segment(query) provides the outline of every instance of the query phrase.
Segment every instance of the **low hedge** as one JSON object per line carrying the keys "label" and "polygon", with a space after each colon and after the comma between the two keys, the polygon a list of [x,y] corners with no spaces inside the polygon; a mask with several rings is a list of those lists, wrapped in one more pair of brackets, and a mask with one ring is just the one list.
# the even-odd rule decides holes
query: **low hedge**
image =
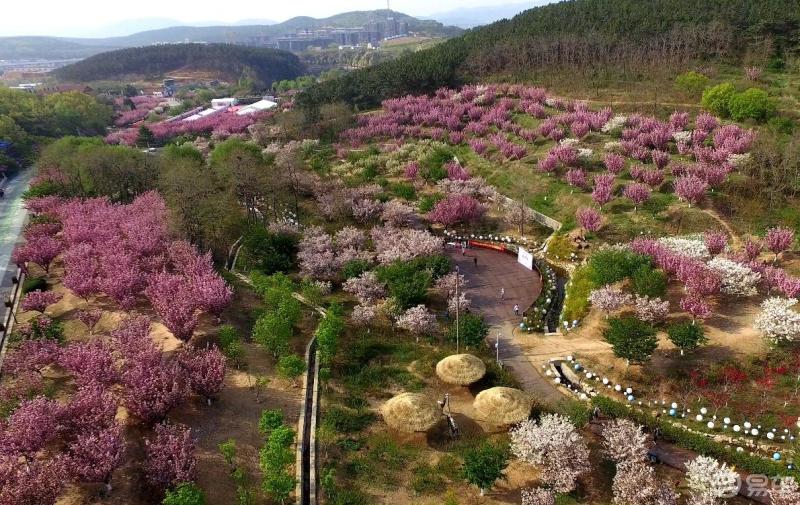
{"label": "low hedge", "polygon": [[752,456],[747,452],[738,452],[709,437],[688,431],[663,419],[659,419],[646,412],[633,408],[604,396],[599,395],[592,398],[592,404],[600,409],[603,414],[615,418],[628,418],[646,427],[652,432],[655,428],[660,428],[663,438],[679,446],[706,456],[713,457],[731,464],[744,471],[753,474],[761,474],[771,476],[792,476],[800,479],[800,470],[788,470],[787,465],[757,456]]}

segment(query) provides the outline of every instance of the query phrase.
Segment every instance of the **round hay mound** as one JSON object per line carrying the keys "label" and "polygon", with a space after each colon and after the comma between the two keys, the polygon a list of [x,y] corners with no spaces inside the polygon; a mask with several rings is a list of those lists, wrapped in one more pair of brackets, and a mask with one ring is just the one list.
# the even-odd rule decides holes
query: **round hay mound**
{"label": "round hay mound", "polygon": [[400,431],[409,432],[425,432],[435,425],[442,417],[441,410],[436,402],[425,395],[417,393],[403,393],[388,400],[381,409],[384,420],[391,427]]}
{"label": "round hay mound", "polygon": [[447,383],[465,386],[479,381],[486,374],[486,367],[483,361],[474,355],[468,354],[457,354],[446,357],[437,363],[436,368],[436,372],[440,379]]}
{"label": "round hay mound", "polygon": [[532,398],[526,393],[517,389],[505,387],[493,387],[479,393],[476,397],[473,405],[477,413],[485,420],[499,426],[514,424],[523,421],[529,417],[533,404]]}

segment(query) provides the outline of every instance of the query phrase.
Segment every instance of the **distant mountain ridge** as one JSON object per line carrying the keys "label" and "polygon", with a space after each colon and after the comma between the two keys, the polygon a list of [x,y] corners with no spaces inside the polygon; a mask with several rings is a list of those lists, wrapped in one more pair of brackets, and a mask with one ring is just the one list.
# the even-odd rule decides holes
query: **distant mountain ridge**
{"label": "distant mountain ridge", "polygon": [[325,27],[347,28],[364,26],[371,22],[384,21],[390,16],[402,22],[407,22],[410,31],[426,33],[431,35],[450,36],[458,35],[462,30],[456,27],[446,26],[436,21],[419,19],[406,14],[384,9],[372,11],[357,11],[347,12],[320,19],[304,16],[295,17],[277,24],[199,26],[176,26],[140,32],[120,37],[90,38],[38,37],[0,37],[0,59],[53,59],[85,57],[112,49],[145,46],[152,44],[194,42],[246,44],[254,37],[274,37],[295,32],[299,30]]}

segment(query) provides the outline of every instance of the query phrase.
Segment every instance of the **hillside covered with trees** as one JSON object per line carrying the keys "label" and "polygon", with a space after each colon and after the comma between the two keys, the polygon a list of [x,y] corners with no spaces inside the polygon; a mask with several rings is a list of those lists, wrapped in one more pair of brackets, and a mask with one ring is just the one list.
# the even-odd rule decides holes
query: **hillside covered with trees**
{"label": "hillside covered with trees", "polygon": [[99,54],[53,72],[58,78],[69,81],[79,81],[83,82],[110,79],[120,79],[131,76],[159,76],[177,70],[193,70],[214,71],[234,81],[245,74],[264,85],[278,80],[291,79],[303,74],[305,70],[298,57],[288,52],[271,49],[246,47],[227,44],[169,44],[148,47],[123,49]]}
{"label": "hillside covered with trees", "polygon": [[430,92],[442,86],[455,86],[489,76],[524,78],[534,77],[541,72],[566,71],[588,77],[606,74],[646,74],[651,77],[653,72],[669,72],[695,62],[740,58],[748,54],[754,57],[778,58],[797,47],[800,33],[800,3],[777,0],[657,0],[650,2],[631,0],[572,0],[531,9],[510,20],[503,20],[479,29],[472,30],[439,46],[345,76],[310,89],[299,99],[301,104],[312,107],[327,102],[342,100],[361,106],[373,106],[385,98],[409,93]]}

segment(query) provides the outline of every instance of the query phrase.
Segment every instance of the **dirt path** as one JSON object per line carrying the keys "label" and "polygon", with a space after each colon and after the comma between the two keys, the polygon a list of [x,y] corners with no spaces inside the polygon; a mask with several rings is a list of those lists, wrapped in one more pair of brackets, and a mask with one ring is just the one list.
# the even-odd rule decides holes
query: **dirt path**
{"label": "dirt path", "polygon": [[731,238],[731,243],[730,245],[737,249],[741,247],[741,239],[732,228],[715,210],[711,209],[702,209],[704,213],[710,216],[722,226]]}

